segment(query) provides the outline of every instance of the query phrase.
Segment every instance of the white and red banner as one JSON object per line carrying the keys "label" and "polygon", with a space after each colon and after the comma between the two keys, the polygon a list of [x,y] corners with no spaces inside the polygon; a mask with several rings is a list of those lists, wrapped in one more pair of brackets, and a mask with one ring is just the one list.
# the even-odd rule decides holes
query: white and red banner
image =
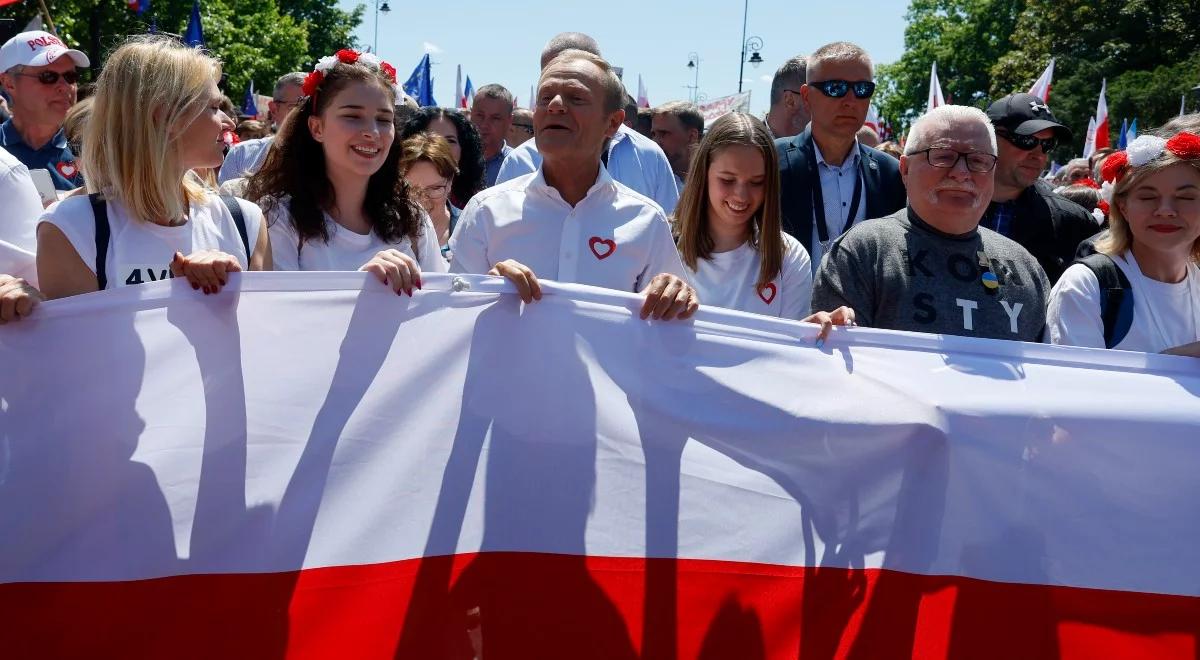
{"label": "white and red banner", "polygon": [[838,331],[818,350],[813,326],[709,309],[690,322],[639,321],[636,296],[547,283],[544,300],[525,307],[495,279],[428,275],[416,297],[398,297],[363,273],[266,273],[236,277],[221,295],[202,296],[181,282],[161,282],[49,303],[30,320],[0,327],[0,609],[4,657],[347,658],[565,658],[1194,657],[1200,632],[1200,370],[1193,359],[866,330]]}
{"label": "white and red banner", "polygon": [[708,102],[702,103],[697,106],[705,121],[705,127],[707,128],[720,117],[731,112],[749,112],[751,91],[744,92],[719,98]]}

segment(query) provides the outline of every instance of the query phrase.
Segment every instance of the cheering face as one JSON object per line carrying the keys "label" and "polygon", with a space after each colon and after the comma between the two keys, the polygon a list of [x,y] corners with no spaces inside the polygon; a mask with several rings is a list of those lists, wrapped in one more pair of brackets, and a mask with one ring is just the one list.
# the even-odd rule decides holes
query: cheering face
{"label": "cheering face", "polygon": [[726,228],[737,228],[749,234],[751,220],[761,208],[764,202],[767,172],[764,159],[759,150],[749,146],[736,145],[723,148],[712,155],[707,174],[708,199],[707,216],[710,226],[720,226]]}
{"label": "cheering face", "polygon": [[199,113],[192,116],[191,120],[178,136],[178,145],[181,163],[186,169],[217,167],[222,164],[225,146],[224,133],[233,130],[235,124],[221,109],[222,96],[214,80],[208,92],[208,98]]}
{"label": "cheering face", "polygon": [[[813,131],[821,134],[838,136],[847,139],[854,137],[865,121],[871,98],[858,99],[851,90],[839,98],[828,97],[818,88],[806,84],[801,87],[801,94],[811,117]],[[871,66],[865,62],[853,60],[843,61],[820,62],[819,67],[810,67],[806,74],[809,80],[819,82],[831,80],[860,81],[869,81],[873,78]]]}
{"label": "cheering face", "polygon": [[984,172],[973,172],[968,168],[967,159],[960,155],[972,153],[993,154],[986,124],[976,122],[957,122],[937,131],[924,147],[953,150],[961,156],[951,167],[934,167],[928,153],[917,152],[903,156],[901,160],[901,173],[908,192],[910,204],[920,217],[942,230],[951,233],[965,233],[977,224],[991,199],[994,187],[994,168]]}
{"label": "cheering face", "polygon": [[[6,77],[5,88],[13,98],[13,113],[34,118],[39,122],[55,123],[61,125],[67,112],[76,101],[77,84],[68,83],[61,75],[76,72],[76,67],[71,57],[63,55],[49,65],[36,67],[30,66],[20,67],[20,71],[9,73]],[[59,74],[45,78],[55,77],[54,83],[48,84],[41,79],[45,73]]]}
{"label": "cheering face", "polygon": [[1200,235],[1200,172],[1189,163],[1178,163],[1144,178],[1117,200],[1117,204],[1133,235],[1134,243],[1159,251],[1177,252],[1183,255],[1189,254]]}
{"label": "cheering face", "polygon": [[615,134],[624,117],[624,112],[619,109],[614,112],[606,112],[603,78],[603,71],[593,63],[581,58],[556,61],[544,69],[539,83],[537,104],[534,116],[535,135],[539,152],[545,157],[594,158],[598,163],[605,140]]}
{"label": "cheering face", "polygon": [[[1003,137],[997,136],[998,158],[996,169],[996,179],[1002,185],[1014,188],[1024,189],[1034,184],[1046,168],[1048,156],[1039,145],[1027,151],[1021,149]],[[1055,133],[1053,129],[1046,129],[1033,135],[1039,139],[1048,139],[1054,137]]]}
{"label": "cheering face", "polygon": [[325,154],[327,171],[354,174],[369,178],[381,168],[386,159],[395,137],[393,99],[381,84],[369,82],[352,82],[339,91],[319,116],[308,117],[308,125],[313,138],[322,145]]}
{"label": "cheering face", "polygon": [[457,165],[460,162],[461,154],[461,146],[458,131],[453,122],[443,117],[437,117],[430,122],[427,131],[443,137],[449,145],[452,157]]}

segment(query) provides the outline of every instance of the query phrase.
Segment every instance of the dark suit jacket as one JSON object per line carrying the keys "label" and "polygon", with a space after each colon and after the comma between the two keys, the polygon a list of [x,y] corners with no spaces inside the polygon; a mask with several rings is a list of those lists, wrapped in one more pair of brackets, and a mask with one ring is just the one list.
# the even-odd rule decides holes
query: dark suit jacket
{"label": "dark suit jacket", "polygon": [[[812,139],[810,129],[790,138],[776,139],[775,144],[779,155],[781,180],[781,202],[783,230],[799,240],[811,254],[813,230],[813,201],[811,176],[816,176],[815,166],[810,173],[808,149]],[[884,153],[860,144],[859,149],[863,164],[866,208],[864,220],[887,216],[905,207],[907,196],[899,171],[899,161]]]}

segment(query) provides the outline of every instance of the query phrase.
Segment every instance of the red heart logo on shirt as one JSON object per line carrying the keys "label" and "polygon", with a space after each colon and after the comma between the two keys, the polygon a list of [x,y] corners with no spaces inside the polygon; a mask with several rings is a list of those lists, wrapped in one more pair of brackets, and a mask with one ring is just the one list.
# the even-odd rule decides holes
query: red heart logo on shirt
{"label": "red heart logo on shirt", "polygon": [[75,177],[78,172],[78,169],[74,162],[63,161],[56,164],[55,166],[58,172],[66,179],[71,179]]}
{"label": "red heart logo on shirt", "polygon": [[758,296],[769,306],[777,294],[777,286],[772,282],[759,287],[758,288]]}
{"label": "red heart logo on shirt", "polygon": [[612,239],[603,239],[599,237],[592,237],[589,241],[589,246],[596,258],[602,260],[610,256],[615,252],[617,245]]}

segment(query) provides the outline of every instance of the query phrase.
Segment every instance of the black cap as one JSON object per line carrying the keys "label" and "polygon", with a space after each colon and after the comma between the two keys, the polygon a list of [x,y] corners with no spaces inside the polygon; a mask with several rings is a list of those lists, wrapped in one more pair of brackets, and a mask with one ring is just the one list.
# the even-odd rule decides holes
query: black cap
{"label": "black cap", "polygon": [[985,112],[995,127],[1006,129],[1017,135],[1031,135],[1049,128],[1054,129],[1059,139],[1070,140],[1072,135],[1069,129],[1057,121],[1050,109],[1039,97],[1026,93],[1019,93],[1004,97],[992,103]]}

